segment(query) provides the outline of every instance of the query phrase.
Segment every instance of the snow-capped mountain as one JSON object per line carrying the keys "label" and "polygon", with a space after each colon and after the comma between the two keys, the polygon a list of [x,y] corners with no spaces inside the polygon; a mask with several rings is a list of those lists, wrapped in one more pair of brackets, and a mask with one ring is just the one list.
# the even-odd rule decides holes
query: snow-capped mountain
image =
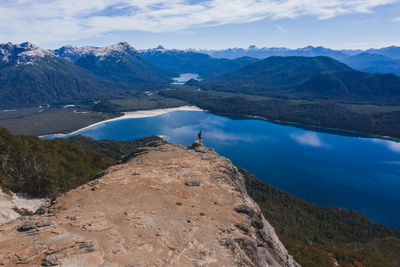
{"label": "snow-capped mountain", "polygon": [[100,58],[100,60],[104,60],[108,56],[117,56],[121,55],[134,54],[138,53],[138,51],[126,42],[120,42],[111,46],[101,47],[88,46],[78,47],[74,47],[70,45],[67,45],[53,51],[55,55],[62,57],[74,62],[85,56],[91,55]]}
{"label": "snow-capped mountain", "polygon": [[66,59],[88,70],[98,76],[103,78],[117,82],[132,83],[141,84],[145,86],[148,86],[156,84],[167,84],[172,75],[144,59],[137,50],[126,42],[120,42],[111,46],[99,47],[88,46],[80,47],[64,46],[53,51],[55,55]]}
{"label": "snow-capped mountain", "polygon": [[311,46],[295,49],[290,49],[283,47],[265,47],[259,48],[254,45],[252,45],[247,48],[232,48],[217,50],[201,50],[200,52],[208,54],[213,57],[220,58],[227,58],[232,59],[240,57],[247,56],[262,59],[272,56],[305,56],[309,57],[316,56],[326,56],[331,57],[338,60],[341,60],[347,57],[351,54],[349,50],[345,52],[340,50],[335,50],[327,48],[321,46],[317,47]]}
{"label": "snow-capped mountain", "polygon": [[168,84],[169,77],[165,71],[148,62],[132,47],[126,43],[120,43],[107,47],[89,47],[75,48],[71,46],[66,46],[55,51],[46,50],[29,43],[15,44],[8,43],[0,45],[0,108],[21,107],[51,103],[71,103],[96,100],[134,94],[139,90],[157,89],[162,85]]}
{"label": "snow-capped mountain", "polygon": [[0,44],[0,60],[4,64],[11,64],[20,65],[33,64],[37,60],[45,57],[46,56],[55,56],[51,51],[45,50],[31,43],[26,42],[19,44],[15,44],[8,42],[9,43]]}

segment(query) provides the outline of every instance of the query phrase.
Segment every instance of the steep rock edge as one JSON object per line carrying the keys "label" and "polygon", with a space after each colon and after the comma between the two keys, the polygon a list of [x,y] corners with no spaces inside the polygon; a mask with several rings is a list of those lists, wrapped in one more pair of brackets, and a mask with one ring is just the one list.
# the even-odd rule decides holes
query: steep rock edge
{"label": "steep rock edge", "polygon": [[262,215],[259,207],[246,193],[243,176],[229,160],[216,154],[213,150],[200,145],[189,147],[162,143],[160,146],[143,148],[125,159],[125,163],[109,168],[102,177],[75,189],[58,198],[56,202],[41,209],[37,215],[0,226],[0,265],[24,263],[29,265],[56,264],[71,266],[99,266],[114,263],[118,265],[133,263],[144,266],[299,266],[288,253],[271,226]]}

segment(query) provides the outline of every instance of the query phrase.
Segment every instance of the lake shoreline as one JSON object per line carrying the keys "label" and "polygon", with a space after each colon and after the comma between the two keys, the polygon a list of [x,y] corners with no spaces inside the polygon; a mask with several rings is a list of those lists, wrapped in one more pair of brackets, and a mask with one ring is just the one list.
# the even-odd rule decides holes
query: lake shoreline
{"label": "lake shoreline", "polygon": [[333,128],[318,126],[278,120],[273,120],[260,116],[244,114],[226,113],[215,112],[210,110],[205,110],[193,105],[186,105],[178,107],[160,109],[142,110],[123,112],[123,115],[110,119],[97,122],[76,130],[69,133],[59,133],[42,135],[38,136],[39,138],[54,137],[60,137],[60,138],[78,133],[104,123],[121,120],[128,119],[152,117],[161,115],[176,111],[203,111],[222,116],[235,119],[235,118],[260,120],[285,126],[294,127],[302,129],[331,134],[335,134],[350,137],[379,139],[396,142],[400,142],[400,138],[388,136],[382,136],[374,134],[343,129]]}
{"label": "lake shoreline", "polygon": [[226,113],[214,112],[210,110],[203,110],[211,113],[222,116],[235,119],[249,119],[260,120],[268,122],[285,126],[294,127],[299,128],[304,130],[308,130],[325,133],[346,136],[350,137],[367,138],[379,139],[396,142],[400,142],[400,138],[393,137],[389,136],[384,136],[362,132],[350,130],[334,128],[325,127],[305,124],[294,122],[275,120],[273,120],[260,116],[244,114]]}
{"label": "lake shoreline", "polygon": [[[199,130],[203,131],[205,138],[205,144],[238,165],[250,171],[262,180],[299,197],[320,205],[342,207],[359,211],[372,221],[398,229],[397,215],[388,215],[383,211],[374,208],[376,203],[385,206],[387,210],[395,209],[392,203],[387,202],[388,198],[397,200],[396,178],[400,159],[400,146],[378,141],[350,136],[348,132],[340,131],[348,137],[321,130],[326,133],[318,133],[301,129],[302,125],[292,125],[288,127],[276,122],[270,122],[260,117],[227,114],[219,115],[194,107],[185,106],[180,108],[131,112],[111,120],[110,124],[102,122],[82,128],[78,133],[97,140],[107,140],[126,141],[152,135],[162,136],[172,143],[187,145],[191,143]],[[170,112],[177,110],[196,110],[202,112]],[[305,191],[298,187],[299,182],[310,190]],[[386,194],[381,194],[384,186]],[[68,139],[71,135],[61,136]],[[149,117],[136,120],[135,118]],[[49,139],[58,137],[53,135]],[[321,197],[320,190],[324,192]],[[347,164],[354,161],[354,164]]]}
{"label": "lake shoreline", "polygon": [[122,116],[120,116],[110,119],[97,122],[84,127],[69,133],[61,133],[42,135],[38,138],[55,137],[59,137],[61,138],[66,136],[75,134],[105,123],[113,121],[123,120],[127,119],[144,118],[157,116],[177,111],[206,111],[195,106],[184,105],[186,106],[175,107],[173,108],[157,109],[147,110],[143,110],[124,112]]}

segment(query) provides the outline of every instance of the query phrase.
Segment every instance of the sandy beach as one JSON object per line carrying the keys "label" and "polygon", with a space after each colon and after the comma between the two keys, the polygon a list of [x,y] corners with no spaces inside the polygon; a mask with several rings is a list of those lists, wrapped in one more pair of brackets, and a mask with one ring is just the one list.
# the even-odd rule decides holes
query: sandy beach
{"label": "sandy beach", "polygon": [[53,137],[63,137],[69,135],[76,134],[83,131],[101,124],[113,121],[128,119],[141,118],[152,117],[176,111],[203,111],[203,110],[195,106],[183,106],[179,107],[162,109],[146,110],[128,112],[124,112],[124,115],[116,118],[111,119],[98,122],[85,127],[70,133],[64,134],[51,134],[47,135],[39,136],[39,138],[52,136]]}

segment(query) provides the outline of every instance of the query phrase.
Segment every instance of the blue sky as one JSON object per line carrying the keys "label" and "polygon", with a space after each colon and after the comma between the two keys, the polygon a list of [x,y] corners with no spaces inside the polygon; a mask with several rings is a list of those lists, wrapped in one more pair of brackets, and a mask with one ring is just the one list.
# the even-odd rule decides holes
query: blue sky
{"label": "blue sky", "polygon": [[372,47],[377,48],[393,45],[400,45],[400,0],[205,0],[199,1],[187,0],[31,0],[0,0],[0,42],[18,42],[29,41],[46,48],[56,48],[62,45],[69,44],[76,46],[90,45],[101,46],[108,45],[121,41],[126,41],[136,48],[151,48],[160,44],[167,48],[203,48],[216,49],[232,47],[245,47],[254,44],[260,47],[270,47],[274,46],[296,48],[309,45],[322,46],[338,49],[364,49]]}

